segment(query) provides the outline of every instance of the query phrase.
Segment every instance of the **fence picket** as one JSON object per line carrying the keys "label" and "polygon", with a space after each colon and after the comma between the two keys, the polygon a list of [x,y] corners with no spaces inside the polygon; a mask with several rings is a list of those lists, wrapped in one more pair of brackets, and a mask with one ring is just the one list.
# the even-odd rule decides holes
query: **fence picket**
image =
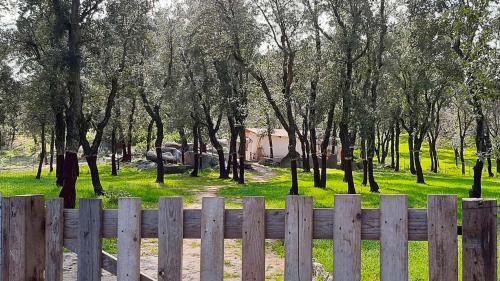
{"label": "fence picket", "polygon": [[200,281],[222,281],[224,273],[224,199],[215,197],[204,197],[202,201],[201,228],[201,249],[200,256],[201,260],[200,269]]}
{"label": "fence picket", "polygon": [[342,280],[359,281],[361,277],[361,195],[335,195],[334,228],[333,239],[334,237],[334,280]]}
{"label": "fence picket", "polygon": [[463,212],[463,244],[463,281],[473,281],[477,280],[490,281],[498,281],[497,239],[498,223],[497,217],[498,209],[497,200],[487,199],[464,199],[462,204]]}
{"label": "fence picket", "polygon": [[428,237],[429,241],[428,245],[429,251],[429,279],[432,281],[458,281],[458,253],[457,230],[457,195],[428,195]]}
{"label": "fence picket", "polygon": [[303,197],[292,195],[286,198],[285,236],[285,280],[295,281],[312,279],[312,235],[313,201],[312,197]]}
{"label": "fence picket", "polygon": [[45,231],[46,235],[46,242],[45,273],[45,279],[53,281],[63,281],[63,272],[62,268],[63,260],[63,234],[64,224],[63,217],[64,203],[62,198],[58,198],[56,199],[52,199],[47,202],[46,213],[46,227]]}
{"label": "fence picket", "polygon": [[242,228],[242,281],[265,281],[265,201],[264,197],[245,197],[243,203],[244,201]]}
{"label": "fence picket", "polygon": [[6,265],[6,259],[8,251],[7,250],[6,236],[8,232],[8,220],[7,216],[8,210],[7,206],[10,199],[4,197],[0,192],[0,281],[8,280],[7,277],[8,272],[8,268]]}
{"label": "fence picket", "polygon": [[101,280],[101,264],[102,260],[101,256],[102,248],[102,240],[101,236],[102,228],[102,204],[100,199],[80,199],[79,204],[79,236],[78,259],[77,281],[97,281]]}
{"label": "fence picket", "polygon": [[137,281],[140,277],[140,269],[141,221],[141,200],[138,198],[120,198],[118,202],[118,253],[117,278],[121,281]]}
{"label": "fence picket", "polygon": [[381,246],[381,281],[403,281],[408,280],[408,204],[406,195],[380,195],[381,234],[380,238]]}
{"label": "fence picket", "polygon": [[182,281],[182,263],[183,241],[183,197],[162,197],[159,202],[158,229],[159,247],[158,270],[158,281]]}

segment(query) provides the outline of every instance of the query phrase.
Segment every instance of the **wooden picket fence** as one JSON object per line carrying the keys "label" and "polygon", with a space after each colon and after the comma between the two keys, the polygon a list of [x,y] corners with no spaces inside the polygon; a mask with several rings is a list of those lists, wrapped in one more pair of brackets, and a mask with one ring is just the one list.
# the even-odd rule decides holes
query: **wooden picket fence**
{"label": "wooden picket fence", "polygon": [[[157,280],[182,280],[182,239],[201,239],[200,268],[200,281],[223,281],[224,253],[224,239],[242,239],[242,280],[265,280],[265,239],[284,239],[285,251],[285,281],[312,280],[312,239],[334,240],[334,281],[357,281],[361,279],[361,240],[380,240],[381,281],[408,281],[408,241],[428,241],[429,273],[431,281],[458,281],[458,236],[462,234],[462,281],[497,281],[497,201],[484,199],[463,199],[462,204],[463,226],[457,226],[457,197],[453,195],[428,195],[427,209],[409,209],[407,195],[380,195],[380,209],[361,209],[361,195],[335,195],[335,209],[325,208],[313,209],[313,197],[287,196],[285,209],[265,209],[265,199],[260,197],[246,197],[243,201],[244,209],[225,209],[224,198],[202,198],[202,209],[184,209],[182,197],[159,198],[159,210],[141,210],[139,198],[120,198],[118,210],[103,209],[100,199],[79,199],[79,209],[63,209],[62,199],[45,200],[41,195],[0,198],[1,206],[0,225],[1,281],[45,280],[62,281],[63,249],[66,248],[78,254],[78,280],[100,280],[102,268],[117,275],[118,280],[155,280],[140,272],[140,250],[141,238],[158,238],[159,251]],[[102,238],[118,238],[118,254],[117,259],[102,251]]]}

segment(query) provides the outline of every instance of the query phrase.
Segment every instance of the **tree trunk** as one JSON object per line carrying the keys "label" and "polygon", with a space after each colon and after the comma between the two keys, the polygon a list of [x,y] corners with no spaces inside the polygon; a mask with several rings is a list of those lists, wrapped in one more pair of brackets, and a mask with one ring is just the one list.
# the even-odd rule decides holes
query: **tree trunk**
{"label": "tree trunk", "polygon": [[294,126],[291,126],[288,133],[289,138],[288,153],[288,157],[290,158],[291,168],[291,174],[292,180],[291,178],[292,183],[290,191],[290,195],[298,195],[298,183],[297,162],[298,154],[295,149],[296,145],[296,139],[295,128],[291,128]]}
{"label": "tree trunk", "polygon": [[64,198],[64,204],[65,208],[74,208],[76,204],[76,181],[79,174],[77,154],[80,146],[80,123],[83,121],[81,115],[83,98],[81,92],[81,62],[80,41],[81,37],[80,16],[80,1],[74,0],[71,3],[71,10],[69,22],[68,43],[67,62],[68,60],[67,79],[67,86],[69,98],[69,106],[66,111],[66,154],[63,174],[64,180],[63,187],[59,196]]}
{"label": "tree trunk", "polygon": [[210,141],[213,147],[216,149],[218,157],[219,167],[219,178],[222,179],[227,179],[230,177],[229,176],[226,170],[225,162],[225,158],[223,148],[217,138],[216,131],[210,128],[208,128],[208,132]]}
{"label": "tree trunk", "polygon": [[465,137],[460,136],[460,158],[462,174],[464,177],[466,174],[466,168],[464,152],[465,142]]}
{"label": "tree trunk", "polygon": [[368,181],[368,162],[366,152],[366,141],[364,137],[362,137],[361,142],[361,152],[360,152],[362,160],[363,168],[363,178],[362,185],[365,186],[367,185]]}
{"label": "tree trunk", "polygon": [[58,196],[64,198],[64,208],[75,208],[76,202],[76,181],[79,174],[79,169],[78,162],[77,153],[69,151],[66,151],[66,154],[64,158],[63,183],[63,188]]}
{"label": "tree trunk", "polygon": [[113,126],[111,138],[111,148],[112,152],[111,159],[111,175],[113,176],[117,176],[116,149],[116,126]]}
{"label": "tree trunk", "polygon": [[271,126],[270,118],[269,113],[266,112],[266,117],[267,133],[269,145],[270,153],[269,157],[272,159],[274,158],[273,145],[272,140],[272,136],[273,130]]}
{"label": "tree trunk", "polygon": [[146,152],[150,151],[151,147],[152,133],[153,129],[154,121],[152,118],[148,124],[147,130],[146,145]]}
{"label": "tree trunk", "polygon": [[45,123],[42,123],[41,126],[41,148],[40,157],[36,179],[40,179],[41,177],[42,168],[43,164],[46,154],[45,127]]}
{"label": "tree trunk", "polygon": [[[155,142],[155,148],[157,159],[157,172],[156,183],[164,184],[164,164],[162,154],[162,147],[164,135],[163,130],[163,124],[161,120],[157,119],[155,121],[156,126],[157,134]],[[158,114],[159,116],[159,112],[157,112]],[[159,111],[159,109],[156,110]]]}
{"label": "tree trunk", "polygon": [[[329,111],[327,117],[327,122],[324,137],[322,141],[320,149],[321,149],[321,174],[320,183],[319,187],[326,188],[327,184],[327,168],[328,146],[330,141],[330,137],[331,131],[333,135],[333,143],[335,143],[336,128],[333,123],[334,113],[335,107],[335,103],[331,103]],[[331,149],[334,149],[335,144],[333,144]],[[334,127],[332,132],[332,126]],[[335,154],[332,154],[332,158],[333,156]]]}
{"label": "tree trunk", "polygon": [[238,183],[241,184],[245,184],[245,177],[246,147],[246,142],[245,127],[242,123],[239,128],[239,141],[240,139],[238,155],[239,153],[239,170]]}
{"label": "tree trunk", "polygon": [[53,168],[54,152],[54,146],[55,140],[54,129],[51,130],[50,148],[50,153],[49,170],[51,172],[53,172]]}
{"label": "tree trunk", "polygon": [[184,127],[181,127],[178,129],[181,140],[181,160],[183,165],[185,165],[185,153],[188,149],[188,143]]}
{"label": "tree trunk", "polygon": [[425,180],[424,178],[423,171],[420,159],[420,155],[421,141],[415,141],[414,146],[414,157],[415,169],[417,177],[417,183],[421,184],[425,184]]}
{"label": "tree trunk", "polygon": [[494,174],[492,168],[492,163],[491,158],[489,155],[487,158],[487,162],[488,166],[487,168],[489,177],[494,177]]}
{"label": "tree trunk", "polygon": [[97,164],[97,155],[93,154],[95,155],[90,155],[86,156],[86,160],[90,171],[91,177],[92,185],[94,189],[94,193],[98,195],[103,195],[104,193],[100,180],[98,167]]}
{"label": "tree trunk", "polygon": [[62,111],[55,114],[55,138],[56,160],[56,186],[63,186],[63,169],[65,161],[65,137],[66,127],[64,118],[64,114]]}
{"label": "tree trunk", "polygon": [[125,158],[122,162],[131,162],[132,160],[132,151],[131,151],[133,136],[133,132],[134,116],[136,108],[136,100],[135,96],[132,100],[132,105],[130,114],[128,119],[127,138],[126,142],[127,148],[127,153]]}
{"label": "tree trunk", "polygon": [[398,172],[400,169],[400,150],[399,146],[400,142],[400,130],[399,121],[396,121],[395,130],[395,143],[394,147],[395,151],[395,164],[394,171]]}
{"label": "tree trunk", "polygon": [[415,175],[416,173],[415,161],[414,156],[414,144],[412,135],[409,132],[408,141],[409,152],[410,162],[410,171],[412,175]]}
{"label": "tree trunk", "polygon": [[190,177],[198,177],[199,165],[199,132],[198,125],[197,121],[195,121],[192,128],[193,140],[193,170],[190,175],[192,176]]}
{"label": "tree trunk", "polygon": [[500,174],[500,159],[498,155],[497,154],[496,163],[496,172]]}
{"label": "tree trunk", "polygon": [[395,129],[393,125],[391,128],[390,145],[391,163],[390,167],[393,169],[395,168],[395,154],[394,156],[395,150],[395,139],[394,141],[395,135]]}
{"label": "tree trunk", "polygon": [[232,167],[232,172],[233,176],[232,177],[233,181],[238,181],[239,176],[238,171],[238,162],[237,143],[238,137],[239,135],[238,130],[235,126],[234,118],[230,117],[228,117],[228,121],[230,129],[230,147],[228,159],[228,174]]}
{"label": "tree trunk", "polygon": [[320,168],[318,159],[317,144],[317,139],[316,130],[315,126],[311,126],[310,129],[310,137],[311,149],[311,153],[313,168],[313,176],[314,186],[317,187],[321,187],[321,179]]}
{"label": "tree trunk", "polygon": [[348,194],[356,194],[356,191],[353,177],[352,164],[352,150],[349,145],[351,145],[349,137],[348,125],[344,122],[340,124],[340,135],[343,153],[344,162],[343,166],[344,170],[344,178],[348,185]]}
{"label": "tree trunk", "polygon": [[454,154],[456,167],[458,167],[458,165],[459,153],[457,148],[454,148]]}

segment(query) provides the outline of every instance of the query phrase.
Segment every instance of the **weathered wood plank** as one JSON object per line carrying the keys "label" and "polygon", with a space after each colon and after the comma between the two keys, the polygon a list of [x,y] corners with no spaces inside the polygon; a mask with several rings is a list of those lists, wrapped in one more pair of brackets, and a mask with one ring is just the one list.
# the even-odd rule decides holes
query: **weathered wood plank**
{"label": "weathered wood plank", "polygon": [[201,248],[200,257],[201,261],[200,270],[200,281],[223,281],[224,251],[224,199],[215,197],[204,197],[202,200],[201,236]]}
{"label": "weathered wood plank", "polygon": [[47,280],[59,281],[63,280],[63,229],[63,217],[64,203],[62,198],[47,200],[46,217],[46,227],[45,231],[46,235],[45,278]]}
{"label": "weathered wood plank", "polygon": [[334,280],[339,280],[360,281],[361,277],[361,195],[335,195],[335,208],[334,217],[335,225],[333,233],[334,241]]}
{"label": "weathered wood plank", "polygon": [[243,201],[244,206],[243,211],[242,234],[242,281],[265,281],[265,201],[264,197],[245,197]]}
{"label": "weathered wood plank", "polygon": [[381,256],[381,281],[403,281],[408,280],[408,201],[406,195],[380,195],[381,219]]}
{"label": "weathered wood plank", "polygon": [[498,227],[498,222],[497,218],[498,212],[498,207],[497,200],[489,199],[464,199],[462,204],[463,212],[463,238],[462,242],[463,250],[463,281],[474,281],[478,280],[487,281],[498,281],[498,268],[497,247],[498,239],[497,235]]}
{"label": "weathered wood plank", "polygon": [[429,241],[428,245],[429,251],[429,277],[431,281],[454,281],[458,280],[458,253],[457,230],[457,195],[428,195],[428,233]]}
{"label": "weathered wood plank", "polygon": [[101,237],[102,231],[102,220],[103,216],[101,199],[80,199],[79,204],[79,241],[78,262],[77,281],[97,281],[101,280],[101,266],[102,260],[101,256],[102,248],[102,241]]}
{"label": "weathered wood plank", "polygon": [[119,209],[118,210],[118,261],[117,276],[119,281],[134,281],[139,280],[140,272],[140,267],[141,223],[141,202],[140,198],[120,198],[118,202]]}
{"label": "weathered wood plank", "polygon": [[29,195],[25,196],[18,196],[10,198],[8,207],[9,211],[8,216],[6,220],[8,231],[5,235],[5,247],[9,249],[4,256],[5,260],[5,265],[8,271],[4,276],[4,280],[14,281],[21,280],[42,280],[45,266],[44,260],[45,252],[45,240],[44,223],[45,225],[44,197],[40,195]]}
{"label": "weathered wood plank", "polygon": [[298,231],[299,235],[299,280],[303,281],[307,281],[312,280],[312,248],[313,218],[313,197],[301,197],[299,208],[299,227]]}
{"label": "weathered wood plank", "polygon": [[[313,239],[330,239],[333,232],[334,216],[334,210],[330,208],[313,209]],[[408,214],[408,233],[410,241],[427,241],[427,209],[409,209]],[[265,222],[266,228],[265,233],[266,239],[284,239],[285,227],[285,210],[281,209],[266,209],[265,214]],[[380,210],[376,209],[363,209],[361,213],[362,219],[361,234],[363,240],[380,240]],[[225,212],[224,239],[242,239],[242,222],[243,210],[239,209],[227,209]],[[201,217],[201,210],[189,209],[185,209],[183,216],[183,234],[185,239],[200,239],[201,235],[200,229]],[[142,210],[142,223],[141,232],[142,238],[158,238],[158,210]],[[64,213],[65,221],[64,235],[66,239],[76,239],[78,236],[78,210],[65,209]],[[104,210],[103,217],[103,238],[117,238],[117,210]]]}
{"label": "weathered wood plank", "polygon": [[286,196],[286,202],[285,233],[285,239],[284,243],[285,247],[285,280],[290,281],[299,281],[299,258],[298,260],[299,252],[299,211],[300,197],[296,195]]}
{"label": "weathered wood plank", "polygon": [[182,279],[183,226],[183,197],[161,197],[159,203],[159,218],[158,222],[159,236],[159,247],[158,270],[158,280],[165,281],[181,281]]}

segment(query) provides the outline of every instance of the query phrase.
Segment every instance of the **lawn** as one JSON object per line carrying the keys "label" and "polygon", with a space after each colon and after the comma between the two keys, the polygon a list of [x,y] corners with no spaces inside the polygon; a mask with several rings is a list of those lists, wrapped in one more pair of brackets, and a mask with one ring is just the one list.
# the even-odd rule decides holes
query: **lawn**
{"label": "lawn", "polygon": [[[266,206],[283,208],[290,185],[288,170],[275,169],[276,176],[265,182],[249,182],[243,186],[237,185],[231,181],[217,179],[217,172],[204,171],[199,178],[191,178],[188,174],[176,175],[167,175],[165,185],[154,184],[155,171],[138,171],[130,166],[124,166],[117,177],[110,176],[109,165],[101,165],[101,180],[108,193],[103,199],[105,208],[116,208],[118,196],[134,196],[142,198],[143,208],[156,208],[159,196],[183,196],[188,204],[196,199],[196,192],[207,186],[220,185],[226,186],[219,191],[219,195],[227,198],[227,207],[239,207],[242,196],[265,196]],[[374,174],[381,188],[381,193],[389,194],[408,194],[409,206],[413,208],[426,208],[427,194],[456,194],[459,199],[459,218],[461,218],[461,198],[467,197],[472,181],[471,176],[460,176],[460,168],[455,167],[452,149],[440,149],[441,172],[437,174],[425,173],[426,184],[415,184],[415,178],[407,170],[396,173],[388,169],[378,168]],[[6,195],[42,193],[49,197],[56,197],[59,190],[54,184],[54,176],[44,173],[42,180],[34,180],[35,171],[18,171],[0,172],[0,192]],[[299,172],[300,195],[314,196],[315,208],[332,207],[334,194],[345,193],[347,188],[342,179],[342,170],[328,170],[328,186],[325,190],[312,187],[312,174]],[[427,246],[426,242],[410,242],[410,280],[428,280],[428,271]],[[380,273],[379,262],[379,243],[375,241],[363,241],[362,272],[363,280],[379,280]],[[333,271],[332,241],[316,240],[314,244],[314,259],[323,264],[328,271]],[[362,196],[363,208],[379,208],[379,194],[370,193],[368,187],[361,186],[362,174],[358,171],[355,176],[357,190]],[[483,188],[483,198],[500,198],[500,174],[493,178],[484,177]],[[83,165],[78,183],[78,197],[93,197],[88,170]],[[403,140],[401,147],[401,165],[407,168],[408,158],[407,148]],[[430,164],[425,146],[423,156],[423,164],[425,171],[429,170]],[[282,242],[275,242],[274,250],[283,255],[284,249]],[[468,151],[468,159],[473,159],[473,151]],[[473,160],[468,160],[468,166],[472,166]],[[112,248],[112,244],[106,247]]]}

